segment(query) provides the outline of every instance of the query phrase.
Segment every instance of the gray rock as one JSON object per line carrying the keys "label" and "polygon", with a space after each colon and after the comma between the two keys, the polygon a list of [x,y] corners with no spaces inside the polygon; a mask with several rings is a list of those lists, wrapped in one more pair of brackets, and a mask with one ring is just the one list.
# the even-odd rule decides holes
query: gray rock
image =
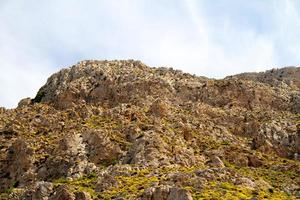
{"label": "gray rock", "polygon": [[90,194],[89,194],[85,192],[75,192],[75,200],[91,200],[91,198]]}
{"label": "gray rock", "polygon": [[60,186],[56,189],[54,193],[49,199],[50,200],[75,200],[75,195],[71,192],[70,192],[68,187],[63,185],[61,186]]}
{"label": "gray rock", "polygon": [[48,200],[49,197],[53,190],[53,184],[49,182],[48,182],[40,181],[42,182],[37,182],[36,185],[35,189],[32,196],[32,200]]}
{"label": "gray rock", "polygon": [[17,108],[21,108],[27,106],[31,104],[31,98],[25,98],[21,100],[20,100],[18,104]]}
{"label": "gray rock", "polygon": [[184,189],[176,188],[171,188],[168,196],[167,200],[191,200],[193,199],[191,193]]}
{"label": "gray rock", "polygon": [[141,200],[191,200],[193,199],[190,193],[186,190],[174,187],[171,187],[167,185],[161,185],[163,186],[147,188],[141,198]]}

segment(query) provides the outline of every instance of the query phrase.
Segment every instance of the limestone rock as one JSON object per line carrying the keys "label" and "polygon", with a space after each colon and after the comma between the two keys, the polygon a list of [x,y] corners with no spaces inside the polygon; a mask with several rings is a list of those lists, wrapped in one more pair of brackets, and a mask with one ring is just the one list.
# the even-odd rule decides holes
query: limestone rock
{"label": "limestone rock", "polygon": [[221,159],[217,156],[212,156],[209,164],[214,167],[220,167],[221,168],[225,167],[224,164]]}
{"label": "limestone rock", "polygon": [[166,103],[159,100],[155,100],[157,101],[153,102],[150,108],[149,112],[156,116],[161,117],[163,117],[167,115],[168,113],[168,107]]}
{"label": "limestone rock", "polygon": [[25,98],[21,100],[20,100],[18,104],[18,108],[20,108],[24,106],[27,106],[31,104],[31,98]]}
{"label": "limestone rock", "polygon": [[141,199],[144,200],[185,200],[191,200],[193,199],[190,193],[187,191],[183,189],[175,188],[173,188],[169,186],[159,186],[161,187],[152,188],[148,188],[143,195]]}
{"label": "limestone rock", "polygon": [[37,182],[36,186],[34,190],[34,192],[32,196],[32,200],[48,200],[48,198],[52,192],[53,190],[53,184],[48,182],[43,182],[44,181],[40,182]]}
{"label": "limestone rock", "polygon": [[193,199],[190,193],[190,192],[187,191],[187,190],[176,188],[171,188],[170,191],[170,193],[167,199],[168,200],[173,200],[171,199],[178,200],[191,200]]}
{"label": "limestone rock", "polygon": [[240,178],[238,178],[235,182],[235,184],[244,186],[250,188],[254,189],[256,186],[255,182],[254,182],[248,178],[242,177]]}
{"label": "limestone rock", "polygon": [[89,160],[96,164],[102,163],[107,164],[113,163],[114,161],[118,159],[118,157],[122,152],[122,151],[117,143],[112,142],[108,134],[104,132],[99,130],[93,131],[93,130],[88,131],[87,129],[87,131],[83,133],[83,140],[87,145],[86,144],[86,149],[88,154]]}
{"label": "limestone rock", "polygon": [[203,198],[220,199],[220,194],[235,199],[243,197],[258,198],[263,194],[266,198],[297,199],[299,195],[300,154],[299,99],[300,95],[299,68],[293,67],[275,69],[260,73],[241,74],[217,80],[193,75],[167,67],[151,68],[139,61],[129,60],[118,60],[108,61],[86,60],[53,74],[40,89],[35,98],[21,100],[18,107],[14,109],[0,108],[0,199],[45,199],[182,199]]}
{"label": "limestone rock", "polygon": [[91,198],[89,194],[85,192],[76,192],[75,195],[75,200],[91,200]]}
{"label": "limestone rock", "polygon": [[53,195],[48,199],[51,200],[75,200],[75,196],[74,194],[70,192],[69,188],[66,186],[59,186],[55,191]]}
{"label": "limestone rock", "polygon": [[1,188],[16,187],[21,186],[25,186],[35,180],[35,177],[33,161],[33,149],[29,147],[29,146],[25,141],[21,139],[18,139],[9,147],[8,152],[6,158],[6,162],[2,169],[2,177],[0,181]]}

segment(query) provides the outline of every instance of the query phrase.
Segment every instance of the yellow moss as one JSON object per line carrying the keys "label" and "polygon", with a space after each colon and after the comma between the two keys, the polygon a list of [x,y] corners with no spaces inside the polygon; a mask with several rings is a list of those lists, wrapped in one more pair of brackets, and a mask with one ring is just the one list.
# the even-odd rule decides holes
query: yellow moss
{"label": "yellow moss", "polygon": [[91,128],[106,128],[115,129],[120,127],[121,123],[119,123],[115,120],[109,116],[105,116],[101,115],[102,116],[93,116],[88,119],[87,119],[85,123]]}
{"label": "yellow moss", "polygon": [[201,191],[196,191],[192,189],[194,188],[188,188],[189,191],[191,191],[194,199],[214,199],[219,200],[217,199],[232,200],[241,200],[245,199],[245,200],[253,198],[251,197],[256,197],[259,199],[268,199],[277,200],[282,199],[280,200],[289,199],[294,199],[296,198],[292,197],[285,193],[280,191],[272,191],[272,192],[268,190],[259,190],[259,191],[242,186],[233,184],[228,182],[211,182]]}
{"label": "yellow moss", "polygon": [[117,176],[116,179],[118,182],[118,186],[116,187],[109,188],[109,189],[101,193],[100,196],[104,199],[110,199],[117,196],[124,194],[127,197],[125,198],[136,197],[143,193],[145,188],[149,187],[151,183],[155,182],[159,182],[157,177],[148,177],[142,176],[144,177],[138,176]]}
{"label": "yellow moss", "polygon": [[295,171],[291,170],[286,170],[283,172],[274,170],[270,168],[257,168],[241,167],[243,168],[238,168],[237,171],[243,175],[252,177],[256,179],[262,178],[271,184],[274,188],[279,189],[283,189],[283,186],[286,184],[290,183],[297,184],[295,179],[297,179],[298,175]]}
{"label": "yellow moss", "polygon": [[9,198],[9,194],[7,193],[0,193],[0,199],[3,200],[8,200]]}
{"label": "yellow moss", "polygon": [[82,191],[86,192],[90,194],[92,198],[96,197],[98,194],[99,193],[95,192],[95,186],[97,179],[97,178],[96,174],[93,174],[93,173],[88,176],[83,177],[78,179],[73,180],[69,180],[63,177],[53,181],[54,185],[56,186],[63,185],[67,185],[74,191]]}
{"label": "yellow moss", "polygon": [[271,193],[268,191],[259,191],[258,195],[258,199],[262,199],[279,200],[293,200],[297,198],[293,197],[292,197],[287,194],[283,192],[277,191],[273,193]]}

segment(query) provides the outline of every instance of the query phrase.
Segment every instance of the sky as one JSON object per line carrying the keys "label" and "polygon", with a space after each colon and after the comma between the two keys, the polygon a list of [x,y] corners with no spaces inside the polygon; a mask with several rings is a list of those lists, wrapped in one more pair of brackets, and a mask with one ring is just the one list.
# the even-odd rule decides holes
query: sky
{"label": "sky", "polygon": [[151,67],[160,66],[170,67],[194,74],[214,78],[219,78],[243,72],[263,71],[268,69],[289,66],[299,66],[300,60],[300,0],[253,0],[249,1],[235,0],[71,0],[0,0],[0,107],[15,108],[20,99],[27,97],[34,97],[39,88],[43,85],[51,74],[63,68],[73,65],[82,60],[93,59],[131,59],[140,60]]}

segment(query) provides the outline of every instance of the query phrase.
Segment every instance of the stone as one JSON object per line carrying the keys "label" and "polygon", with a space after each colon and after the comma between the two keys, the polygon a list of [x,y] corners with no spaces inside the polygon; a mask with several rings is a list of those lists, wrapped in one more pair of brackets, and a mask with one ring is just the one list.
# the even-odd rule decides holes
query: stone
{"label": "stone", "polygon": [[122,154],[122,150],[120,148],[118,144],[114,143],[106,133],[100,130],[86,130],[86,131],[82,133],[83,141],[87,144],[86,149],[88,156],[90,161],[97,165],[102,163],[106,164],[110,164],[117,160],[120,154],[121,155]]}
{"label": "stone", "polygon": [[191,193],[184,189],[175,188],[171,188],[167,200],[191,200],[193,199]]}
{"label": "stone", "polygon": [[191,200],[193,199],[190,193],[186,190],[178,188],[171,187],[166,185],[164,185],[157,187],[153,187],[146,189],[144,193],[141,198],[143,200]]}
{"label": "stone", "polygon": [[254,155],[250,155],[249,157],[248,155],[248,159],[249,163],[248,161],[248,166],[253,167],[259,167],[263,165],[263,163],[258,157]]}
{"label": "stone", "polygon": [[212,156],[210,160],[209,165],[210,165],[214,167],[224,168],[225,166],[221,159],[217,156]]}
{"label": "stone", "polygon": [[3,169],[4,170],[4,174],[8,174],[8,177],[0,179],[0,191],[2,187],[3,188],[25,186],[33,182],[35,178],[34,168],[33,161],[33,149],[29,147],[29,146],[25,141],[21,139],[18,139],[13,142],[13,144],[9,147],[6,158],[7,163]]}
{"label": "stone", "polygon": [[47,182],[41,181],[36,183],[36,188],[35,186],[34,192],[32,196],[32,200],[48,200],[48,198],[52,192],[53,190],[53,184],[49,182]]}
{"label": "stone", "polygon": [[107,189],[112,187],[116,187],[118,185],[118,181],[111,175],[106,173],[104,174],[100,177],[99,178],[97,183],[96,186],[95,190],[98,192],[101,192]]}
{"label": "stone", "polygon": [[25,98],[21,100],[20,100],[18,104],[17,108],[21,108],[27,106],[31,104],[31,98]]}
{"label": "stone", "polygon": [[254,182],[250,179],[245,177],[241,177],[235,180],[235,184],[245,186],[243,187],[247,187],[251,189],[254,189],[256,186],[255,182]]}
{"label": "stone", "polygon": [[255,182],[256,188],[263,189],[263,190],[267,190],[271,188],[272,188],[270,184],[264,180],[260,178],[261,179],[256,180]]}
{"label": "stone", "polygon": [[[123,199],[191,199],[192,195],[204,199],[208,188],[212,197],[219,193],[220,185],[224,194],[230,192],[233,198],[239,198],[238,187],[246,187],[253,191],[253,198],[265,190],[288,196],[295,199],[299,191],[296,174],[299,174],[300,141],[299,124],[300,68],[292,67],[277,69],[260,73],[241,74],[221,79],[213,79],[193,75],[165,67],[155,68],[148,67],[139,61],[129,60],[86,60],[53,74],[40,89],[34,99],[23,99],[15,110],[0,108],[0,199],[88,199],[92,198]],[[267,181],[277,179],[273,189]],[[262,175],[262,180],[257,180],[258,175]]]}
{"label": "stone", "polygon": [[69,188],[66,186],[62,185],[57,188],[52,196],[50,196],[49,200],[75,200],[75,196],[74,194],[70,192]]}
{"label": "stone", "polygon": [[89,194],[85,192],[75,192],[75,200],[91,200],[91,198],[90,194]]}
{"label": "stone", "polygon": [[159,117],[163,117],[167,115],[168,115],[168,107],[167,103],[164,102],[160,100],[155,100],[157,101],[154,101],[150,107],[149,112],[154,115]]}

